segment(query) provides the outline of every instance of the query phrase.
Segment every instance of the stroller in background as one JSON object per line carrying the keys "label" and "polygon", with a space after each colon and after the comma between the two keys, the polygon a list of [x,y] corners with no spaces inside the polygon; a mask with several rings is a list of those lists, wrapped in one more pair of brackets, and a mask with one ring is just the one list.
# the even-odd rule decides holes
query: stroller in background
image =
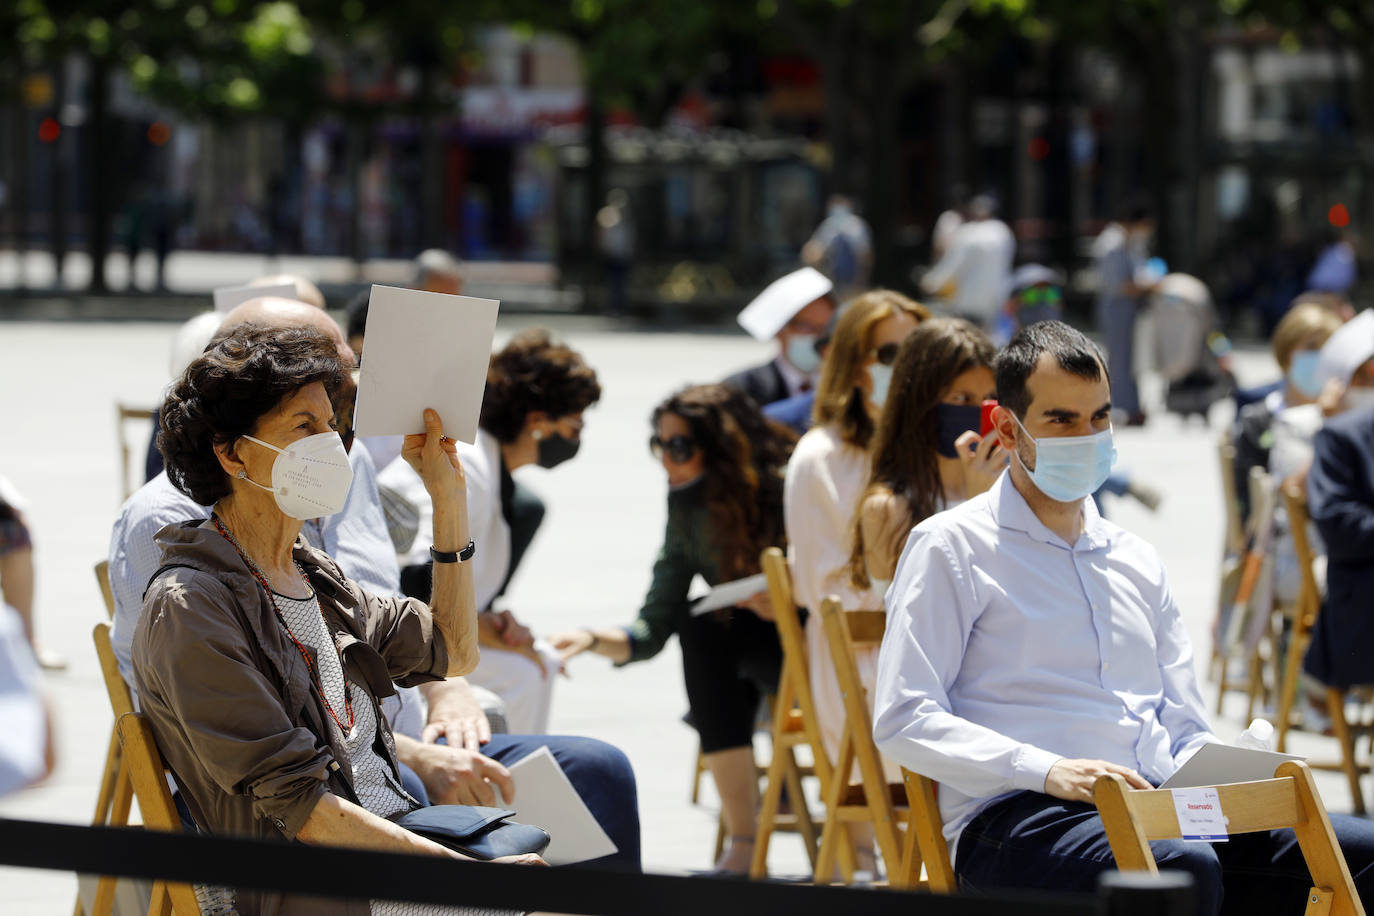
{"label": "stroller in background", "polygon": [[1169,273],[1162,278],[1148,300],[1153,338],[1149,343],[1154,365],[1167,383],[1165,405],[1167,410],[1185,417],[1196,414],[1205,420],[1210,406],[1216,401],[1231,395],[1235,387],[1234,378],[1221,361],[1229,351],[1229,343],[1220,331],[1211,296],[1205,284],[1194,276],[1182,273]]}

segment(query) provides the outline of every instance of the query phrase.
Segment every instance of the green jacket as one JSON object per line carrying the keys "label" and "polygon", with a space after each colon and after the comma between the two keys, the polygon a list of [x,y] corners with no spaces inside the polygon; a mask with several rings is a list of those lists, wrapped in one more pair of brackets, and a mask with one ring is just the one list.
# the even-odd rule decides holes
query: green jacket
{"label": "green jacket", "polygon": [[[698,574],[711,586],[721,583],[716,545],[706,501],[706,486],[697,484],[668,493],[668,513],[664,541],[654,565],[652,581],[637,619],[627,628],[632,652],[626,664],[651,658],[660,652],[667,641],[690,616],[689,590],[694,576]],[[781,532],[781,487],[769,499]]]}

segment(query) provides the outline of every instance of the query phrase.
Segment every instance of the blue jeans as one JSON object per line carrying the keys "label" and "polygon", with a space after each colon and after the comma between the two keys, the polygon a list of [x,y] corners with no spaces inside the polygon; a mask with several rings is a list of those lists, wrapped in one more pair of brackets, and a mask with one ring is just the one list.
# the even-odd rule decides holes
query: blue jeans
{"label": "blue jeans", "polygon": [[[640,827],[638,814],[636,779],[627,757],[617,748],[605,742],[590,738],[569,736],[529,736],[497,734],[481,749],[484,755],[506,766],[510,766],[544,746],[548,747],[588,809],[617,848],[617,853],[582,864],[589,866],[637,871],[641,869]],[[430,805],[426,791],[418,776],[402,763],[401,768],[404,787],[422,804]],[[447,743],[441,736],[438,743]]]}
{"label": "blue jeans", "polygon": [[[1000,889],[1034,889],[1063,892],[1095,892],[1099,875],[1116,867],[1100,818],[1092,804],[1062,801],[1041,793],[1021,792],[985,809],[965,827],[958,841],[956,871],[962,891],[974,893]],[[1194,876],[1200,915],[1302,912],[1311,878],[1291,829],[1237,836],[1224,843],[1155,841],[1150,844],[1159,868],[1187,871]],[[1334,813],[1329,816],[1362,901],[1374,902],[1374,822]]]}

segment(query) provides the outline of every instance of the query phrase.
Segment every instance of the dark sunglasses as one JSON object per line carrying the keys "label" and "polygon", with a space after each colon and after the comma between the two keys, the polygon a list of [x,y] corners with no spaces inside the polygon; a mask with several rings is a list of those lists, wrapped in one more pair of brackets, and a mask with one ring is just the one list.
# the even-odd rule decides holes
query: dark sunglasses
{"label": "dark sunglasses", "polygon": [[671,437],[665,441],[655,433],[649,440],[650,451],[654,458],[661,460],[665,452],[674,463],[682,464],[689,460],[696,454],[698,447],[696,441],[688,436],[680,435]]}
{"label": "dark sunglasses", "polygon": [[1040,287],[1031,287],[1023,291],[1020,296],[1022,304],[1029,305],[1052,305],[1060,303],[1062,299],[1062,290],[1056,286],[1042,286]]}
{"label": "dark sunglasses", "polygon": [[879,347],[873,351],[877,362],[886,366],[892,366],[897,357],[900,347],[900,343],[889,343]]}

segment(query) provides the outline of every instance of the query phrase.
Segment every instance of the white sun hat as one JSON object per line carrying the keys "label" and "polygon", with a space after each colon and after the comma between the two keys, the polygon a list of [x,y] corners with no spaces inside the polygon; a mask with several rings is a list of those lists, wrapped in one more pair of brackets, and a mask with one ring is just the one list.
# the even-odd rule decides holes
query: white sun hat
{"label": "white sun hat", "polygon": [[739,313],[737,321],[754,339],[761,341],[771,340],[799,312],[810,303],[831,292],[833,285],[825,275],[811,267],[803,267],[776,280],[768,286]]}

